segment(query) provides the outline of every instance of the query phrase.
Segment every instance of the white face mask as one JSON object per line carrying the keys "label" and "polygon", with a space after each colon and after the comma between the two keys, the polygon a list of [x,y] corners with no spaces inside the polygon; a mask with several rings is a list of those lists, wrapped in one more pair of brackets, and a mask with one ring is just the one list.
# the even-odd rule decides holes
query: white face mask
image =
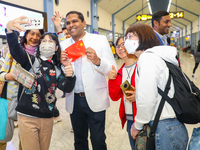
{"label": "white face mask", "polygon": [[45,57],[46,57],[46,58],[51,56],[55,54],[55,46],[57,46],[53,43],[44,42],[46,43],[41,43],[40,46],[40,54]]}
{"label": "white face mask", "polygon": [[134,40],[126,39],[125,44],[124,45],[126,49],[128,54],[134,54],[139,45],[139,40]]}

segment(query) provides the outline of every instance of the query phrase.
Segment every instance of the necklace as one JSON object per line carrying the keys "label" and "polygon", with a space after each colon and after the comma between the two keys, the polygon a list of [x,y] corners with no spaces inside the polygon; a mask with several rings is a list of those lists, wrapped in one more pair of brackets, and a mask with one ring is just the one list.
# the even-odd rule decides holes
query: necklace
{"label": "necklace", "polygon": [[126,67],[127,75],[128,75],[127,78],[128,80],[130,77],[130,73],[132,69],[133,65],[132,65],[129,71],[128,70]]}

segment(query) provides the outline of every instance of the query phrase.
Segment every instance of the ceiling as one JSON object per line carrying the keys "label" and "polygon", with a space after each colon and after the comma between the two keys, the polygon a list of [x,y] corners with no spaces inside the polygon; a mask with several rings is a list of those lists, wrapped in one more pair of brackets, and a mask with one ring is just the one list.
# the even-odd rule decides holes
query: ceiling
{"label": "ceiling", "polygon": [[[116,14],[114,16],[123,21],[127,21],[125,23],[129,25],[136,23],[136,15],[141,14],[150,14],[150,13],[147,0],[99,0],[98,5],[98,6],[112,14]],[[185,28],[185,25],[190,25],[190,22],[192,22],[198,19],[198,15],[200,15],[200,0],[172,0],[169,12],[184,11],[184,18],[174,19],[172,19],[172,27],[169,29],[173,31],[176,30],[180,30],[181,28]],[[167,10],[167,8],[166,4],[168,4],[170,0],[149,0],[152,10],[152,14],[154,11],[161,10]],[[142,21],[145,23],[151,25],[151,21],[150,20],[148,21]]]}

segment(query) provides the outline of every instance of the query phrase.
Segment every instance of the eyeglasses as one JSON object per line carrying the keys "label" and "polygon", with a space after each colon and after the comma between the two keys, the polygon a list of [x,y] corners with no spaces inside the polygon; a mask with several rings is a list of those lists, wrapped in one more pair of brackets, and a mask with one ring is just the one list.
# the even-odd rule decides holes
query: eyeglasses
{"label": "eyeglasses", "polygon": [[125,44],[123,41],[122,43],[116,46],[116,50],[119,50],[121,48],[119,47],[124,48],[125,48],[124,44]]}
{"label": "eyeglasses", "polygon": [[124,36],[124,41],[128,39],[131,40],[133,40],[134,36],[133,33],[129,33],[129,34],[126,35],[128,36]]}

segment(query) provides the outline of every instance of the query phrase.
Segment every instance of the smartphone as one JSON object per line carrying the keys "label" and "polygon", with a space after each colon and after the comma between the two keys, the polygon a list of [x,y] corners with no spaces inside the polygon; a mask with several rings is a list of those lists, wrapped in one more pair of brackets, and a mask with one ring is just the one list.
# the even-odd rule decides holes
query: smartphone
{"label": "smartphone", "polygon": [[125,91],[129,90],[130,91],[134,91],[129,82],[126,80],[125,82],[120,85],[120,87],[125,95],[128,96],[132,95],[129,93],[125,93]]}
{"label": "smartphone", "polygon": [[34,17],[30,18],[26,18],[22,20],[24,21],[28,21],[31,23],[29,24],[21,24],[21,27],[25,29],[26,30],[39,29],[43,29],[44,27],[43,26],[44,22],[44,18],[42,17]]}

